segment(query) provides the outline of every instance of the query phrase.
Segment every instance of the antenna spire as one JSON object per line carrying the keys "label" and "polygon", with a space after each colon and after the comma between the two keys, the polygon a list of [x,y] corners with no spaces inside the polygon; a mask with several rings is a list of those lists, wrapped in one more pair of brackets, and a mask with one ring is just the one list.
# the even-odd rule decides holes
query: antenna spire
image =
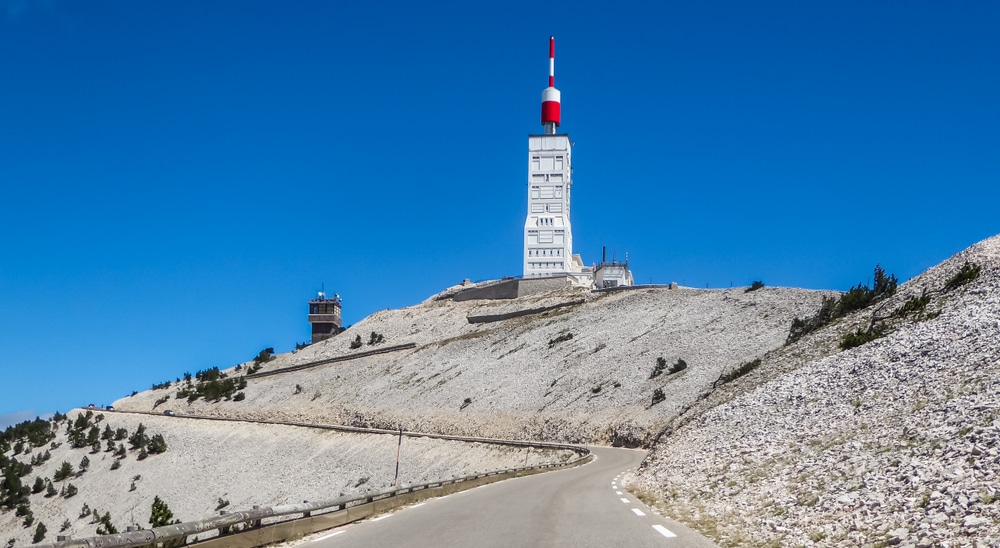
{"label": "antenna spire", "polygon": [[554,85],[554,37],[550,36],[549,49],[549,72],[548,87],[543,90],[542,99],[541,120],[545,134],[556,134],[556,129],[560,124],[560,103],[561,95]]}

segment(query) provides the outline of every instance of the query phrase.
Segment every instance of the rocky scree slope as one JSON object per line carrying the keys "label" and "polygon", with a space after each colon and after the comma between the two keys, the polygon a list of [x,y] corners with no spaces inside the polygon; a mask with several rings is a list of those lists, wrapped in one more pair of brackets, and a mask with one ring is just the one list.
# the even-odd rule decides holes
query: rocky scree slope
{"label": "rocky scree slope", "polygon": [[[478,300],[459,302],[447,298],[457,287],[409,308],[376,312],[338,336],[268,362],[262,372],[393,345],[415,343],[414,349],[367,357],[269,377],[247,376],[244,401],[177,400],[183,381],[164,389],[147,391],[115,402],[117,408],[143,411],[172,409],[180,413],[351,425],[461,435],[640,446],[649,443],[666,423],[711,387],[721,373],[783,345],[791,320],[815,310],[825,292],[780,288],[710,290],[653,287],[601,293],[572,288],[510,300]],[[498,321],[471,324],[467,318],[531,311],[549,307],[560,308]],[[669,367],[682,358],[688,366],[682,371],[649,378],[661,356]],[[383,342],[368,346],[372,332],[383,336]],[[663,391],[664,400],[652,406],[655,390]],[[224,372],[232,377],[246,371],[229,369]],[[362,348],[350,348],[358,336]]]}
{"label": "rocky scree slope", "polygon": [[[29,487],[36,477],[51,480],[64,461],[78,473],[81,459],[88,457],[88,470],[52,484],[60,491],[71,483],[79,490],[76,495],[46,497],[44,491],[28,497],[34,522],[30,527],[23,527],[24,518],[12,510],[0,512],[0,542],[14,541],[15,546],[29,546],[38,523],[44,523],[48,532],[44,542],[53,542],[58,534],[82,537],[95,535],[99,526],[95,516],[81,514],[85,505],[102,516],[107,512],[118,532],[130,524],[147,529],[153,500],[157,495],[168,504],[176,520],[193,521],[217,515],[221,502],[227,502],[226,511],[249,509],[254,505],[267,506],[333,499],[343,494],[359,494],[393,485],[398,439],[393,435],[343,433],[288,426],[216,421],[104,412],[99,427],[124,428],[131,434],[143,423],[148,435],[162,434],[168,450],[139,460],[134,449],[113,470],[114,454],[103,449],[95,454],[90,447],[73,449],[68,441],[63,420],[55,425],[56,438],[28,454],[14,456],[23,463],[48,450],[51,457],[20,480]],[[400,482],[413,484],[467,475],[475,472],[562,461],[575,457],[575,453],[418,438],[403,438]],[[69,421],[75,421],[80,411],[69,412]],[[67,520],[69,528],[59,531]]]}
{"label": "rocky scree slope", "polygon": [[[627,479],[633,488],[659,500],[658,508],[729,546],[790,545],[843,546],[1000,546],[1000,301],[1000,236],[985,240],[902,285],[880,314],[928,291],[932,298],[923,317],[901,321],[889,335],[843,352],[836,346],[845,333],[869,324],[873,309],[863,310],[766,356],[758,370],[702,400],[676,422],[671,433],[662,437],[638,471]],[[983,267],[978,277],[966,285],[943,290],[967,262]]]}

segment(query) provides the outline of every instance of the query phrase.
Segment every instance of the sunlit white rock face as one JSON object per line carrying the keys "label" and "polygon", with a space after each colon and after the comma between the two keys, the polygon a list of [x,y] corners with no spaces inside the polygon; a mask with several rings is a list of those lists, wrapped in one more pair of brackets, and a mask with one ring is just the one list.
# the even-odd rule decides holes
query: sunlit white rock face
{"label": "sunlit white rock face", "polygon": [[[692,523],[712,523],[721,538],[751,547],[779,540],[784,545],[862,546],[886,542],[903,546],[996,546],[1000,540],[1000,332],[1000,236],[979,243],[903,285],[880,315],[927,291],[933,297],[928,309],[941,315],[930,319],[906,321],[888,336],[842,352],[835,344],[845,333],[870,322],[873,310],[862,311],[771,355],[755,373],[742,380],[723,398],[709,397],[691,412],[682,427],[662,438],[631,483],[665,499],[664,511]],[[980,276],[966,286],[940,292],[967,261],[982,266]]]}

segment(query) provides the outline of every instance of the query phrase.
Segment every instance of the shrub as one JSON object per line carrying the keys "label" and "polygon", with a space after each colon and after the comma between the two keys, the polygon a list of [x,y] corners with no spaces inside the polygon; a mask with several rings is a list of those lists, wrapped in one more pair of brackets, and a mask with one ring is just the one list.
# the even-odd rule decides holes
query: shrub
{"label": "shrub", "polygon": [[215,509],[217,511],[230,505],[230,501],[223,499],[220,497],[218,501],[217,505]]}
{"label": "shrub", "polygon": [[754,281],[745,291],[746,293],[750,292],[755,291],[764,287],[765,287],[765,284],[761,281]]}
{"label": "shrub", "polygon": [[72,525],[70,521],[67,518],[63,523],[60,529],[60,532],[64,532],[69,529],[70,529]]}
{"label": "shrub", "polygon": [[743,376],[749,373],[761,365],[761,361],[759,358],[752,361],[744,363],[731,372],[722,374],[717,382],[718,383],[724,384]]}
{"label": "shrub", "polygon": [[670,374],[676,373],[686,369],[687,365],[684,359],[678,358],[677,362],[671,366],[667,373]]}
{"label": "shrub", "polygon": [[903,318],[911,314],[915,314],[919,317],[923,312],[930,301],[930,295],[925,294],[920,297],[911,297],[899,308],[893,312],[892,316]]}
{"label": "shrub", "polygon": [[31,490],[32,494],[37,494],[45,490],[46,485],[44,481],[41,477],[37,476]]}
{"label": "shrub", "polygon": [[57,495],[58,491],[53,487],[55,486],[51,483],[47,483],[46,489],[45,498],[50,498]]}
{"label": "shrub", "polygon": [[856,331],[847,333],[842,339],[839,347],[844,350],[856,347],[881,337],[885,336],[885,329],[883,325],[878,325],[866,330],[858,328]]}
{"label": "shrub", "polygon": [[591,392],[595,394],[601,393],[602,387],[601,385],[597,385],[597,386],[591,389]]}
{"label": "shrub", "polygon": [[71,483],[66,486],[65,493],[65,498],[70,498],[76,494],[78,493],[78,489],[72,484]]}
{"label": "shrub", "polygon": [[69,463],[64,461],[61,465],[59,469],[54,473],[53,478],[56,481],[61,481],[66,479],[73,475],[74,471],[73,466]]}
{"label": "shrub", "polygon": [[969,283],[979,277],[981,270],[981,266],[966,261],[959,271],[946,284],[944,290],[949,291]]}
{"label": "shrub", "polygon": [[362,347],[363,345],[360,334],[359,336],[358,334],[355,339],[351,342],[350,347],[350,349],[357,349]]}
{"label": "shrub", "polygon": [[109,512],[107,512],[96,521],[102,525],[97,528],[97,534],[99,535],[116,534],[118,531],[114,526],[111,521],[111,517]]}
{"label": "shrub", "polygon": [[145,448],[145,447],[149,440],[145,433],[145,427],[141,422],[134,433],[129,438],[130,448],[133,449]]}
{"label": "shrub", "polygon": [[274,354],[274,350],[271,346],[260,351],[253,361],[255,365],[261,365],[275,359]]}
{"label": "shrub", "polygon": [[120,468],[121,467],[121,463],[119,459],[115,459],[112,464],[110,468],[110,470],[116,470]]}
{"label": "shrub", "polygon": [[785,345],[791,344],[810,332],[829,323],[833,320],[856,310],[862,309],[874,303],[889,297],[895,292],[898,282],[894,275],[887,275],[880,265],[876,265],[874,272],[874,287],[870,288],[865,284],[860,283],[836,299],[829,297],[823,297],[820,309],[815,316],[804,319],[794,318]]}
{"label": "shrub", "polygon": [[384,342],[384,337],[381,333],[371,332],[368,344],[370,346]]}
{"label": "shrub", "polygon": [[37,527],[34,534],[33,539],[33,543],[37,544],[43,540],[47,532],[47,528],[44,524],[40,522]]}
{"label": "shrub", "polygon": [[460,410],[464,409],[466,407],[472,403],[472,399],[468,397],[466,397],[460,406]]}
{"label": "shrub", "polygon": [[655,405],[665,400],[665,394],[661,388],[656,388],[653,393],[651,405]]}
{"label": "shrub", "polygon": [[177,523],[181,521],[172,521],[173,515],[166,502],[163,501],[159,496],[155,496],[152,506],[149,522],[152,528],[161,527]]}
{"label": "shrub", "polygon": [[150,440],[148,444],[148,452],[152,454],[157,454],[164,453],[167,449],[167,445],[164,438],[161,434],[155,434]]}
{"label": "shrub", "polygon": [[90,462],[88,457],[84,456],[81,461],[79,465],[79,468],[81,472],[82,472],[88,469]]}
{"label": "shrub", "polygon": [[245,398],[245,393],[241,391],[241,392],[236,393],[233,397],[233,401],[243,401]]}
{"label": "shrub", "polygon": [[567,341],[573,338],[573,333],[565,333],[567,334],[560,335],[553,339],[550,339],[548,343],[549,348],[551,348],[558,343]]}
{"label": "shrub", "polygon": [[652,379],[662,374],[663,371],[666,367],[666,360],[662,357],[658,357],[656,361],[656,365],[650,375],[648,379]]}

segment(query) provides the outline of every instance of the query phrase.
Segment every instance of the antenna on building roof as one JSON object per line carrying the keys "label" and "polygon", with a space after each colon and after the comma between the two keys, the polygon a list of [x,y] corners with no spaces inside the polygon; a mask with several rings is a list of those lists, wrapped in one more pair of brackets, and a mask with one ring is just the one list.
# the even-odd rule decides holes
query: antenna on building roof
{"label": "antenna on building roof", "polygon": [[544,89],[542,95],[541,120],[545,134],[556,134],[556,129],[560,124],[560,104],[561,94],[554,86],[554,37],[550,36],[549,51],[550,49],[548,87]]}

